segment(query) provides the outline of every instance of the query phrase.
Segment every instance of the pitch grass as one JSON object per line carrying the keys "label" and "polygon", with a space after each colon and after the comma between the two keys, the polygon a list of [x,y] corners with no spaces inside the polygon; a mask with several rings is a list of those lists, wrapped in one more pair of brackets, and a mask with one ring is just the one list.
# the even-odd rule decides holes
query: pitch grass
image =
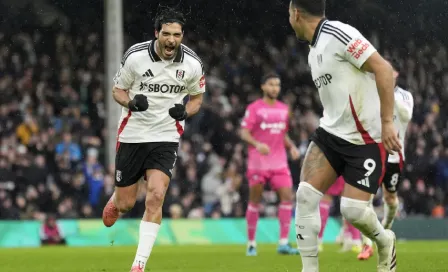
{"label": "pitch grass", "polygon": [[[245,246],[203,246],[159,246],[155,247],[146,271],[181,272],[280,272],[301,271],[300,256],[282,256],[276,255],[276,245],[259,245],[259,257],[245,257]],[[92,248],[54,247],[31,249],[0,249],[0,271],[5,272],[102,272],[128,272],[135,253],[135,247],[125,247],[111,246]],[[398,271],[415,272],[420,271],[425,272],[448,271],[448,241],[423,241],[399,243],[397,251]],[[369,261],[359,262],[356,258],[356,253],[339,253],[337,245],[326,245],[324,251],[320,256],[320,272],[333,272],[358,271],[363,272],[376,271],[376,255]]]}

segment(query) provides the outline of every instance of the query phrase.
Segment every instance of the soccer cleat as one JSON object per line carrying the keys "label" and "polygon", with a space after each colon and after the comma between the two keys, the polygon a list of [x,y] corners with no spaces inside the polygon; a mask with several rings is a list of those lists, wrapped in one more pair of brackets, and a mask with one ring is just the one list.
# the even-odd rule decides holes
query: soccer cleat
{"label": "soccer cleat", "polygon": [[388,235],[389,235],[390,239],[389,244],[381,248],[378,247],[378,261],[377,272],[395,272],[396,270],[397,265],[396,252],[396,237],[394,233],[390,230],[385,230]]}
{"label": "soccer cleat", "polygon": [[113,204],[112,196],[111,198],[106,205],[103,210],[103,214],[102,215],[103,222],[106,227],[111,227],[116,222],[119,217],[119,212],[118,208],[116,208],[114,202]]}
{"label": "soccer cleat", "polygon": [[357,255],[358,260],[368,260],[369,258],[373,256],[374,252],[372,247],[368,245],[364,245],[362,251]]}
{"label": "soccer cleat", "polygon": [[298,249],[293,247],[288,244],[284,245],[279,245],[277,251],[279,254],[284,255],[299,255],[300,253]]}
{"label": "soccer cleat", "polygon": [[252,246],[249,246],[247,249],[246,256],[257,256],[257,252],[256,247]]}
{"label": "soccer cleat", "polygon": [[130,271],[131,272],[144,272],[144,270],[138,266],[133,266]]}

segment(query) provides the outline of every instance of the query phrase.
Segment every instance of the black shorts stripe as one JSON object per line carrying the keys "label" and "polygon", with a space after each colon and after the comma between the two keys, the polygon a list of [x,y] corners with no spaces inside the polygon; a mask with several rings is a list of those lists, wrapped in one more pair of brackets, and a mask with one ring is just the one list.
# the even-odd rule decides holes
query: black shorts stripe
{"label": "black shorts stripe", "polygon": [[331,35],[337,39],[343,44],[346,46],[348,43],[348,42],[344,40],[341,36],[334,32],[331,32],[325,29],[323,29],[322,32],[327,34]]}
{"label": "black shorts stripe", "polygon": [[129,56],[134,53],[145,50],[147,50],[149,47],[150,42],[148,42],[146,43],[131,47],[124,55],[121,62],[122,64],[123,66]]}
{"label": "black shorts stripe", "polygon": [[333,30],[337,32],[346,38],[350,41],[352,38],[342,30],[341,29],[334,26],[330,24],[327,24],[323,27],[325,28],[329,28],[327,29]]}

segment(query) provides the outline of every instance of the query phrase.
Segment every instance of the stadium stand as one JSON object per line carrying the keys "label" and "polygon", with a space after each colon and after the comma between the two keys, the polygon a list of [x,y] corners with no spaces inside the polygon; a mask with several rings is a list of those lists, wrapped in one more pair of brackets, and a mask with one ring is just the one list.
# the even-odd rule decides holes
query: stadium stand
{"label": "stadium stand", "polygon": [[[102,28],[78,22],[70,28],[29,29],[18,32],[2,28],[0,32],[0,212],[0,219],[44,219],[49,213],[61,218],[88,218],[99,217],[103,208],[113,191],[113,167],[105,164],[105,138],[112,137],[105,132],[105,96],[111,94],[105,87],[104,69]],[[238,29],[233,33],[224,32],[224,36],[211,33],[207,27],[225,28],[218,23],[200,27],[188,34],[185,42],[202,57],[207,73],[207,96],[201,113],[189,121],[179,151],[179,158],[164,208],[164,214],[172,218],[239,217],[244,215],[247,196],[247,187],[244,175],[245,159],[245,148],[236,134],[245,105],[261,95],[258,87],[260,76],[265,72],[274,70],[282,76],[283,99],[292,108],[290,136],[304,153],[310,133],[316,128],[321,109],[315,88],[312,83],[306,59],[306,46],[297,43],[290,30],[283,27],[280,32],[289,34],[264,37],[245,32],[245,23],[233,24]],[[446,215],[448,184],[448,108],[442,106],[448,104],[448,63],[447,48],[438,39],[429,39],[424,42],[411,33],[400,30],[400,42],[396,43],[397,37],[390,38],[380,28],[369,32],[368,37],[386,56],[398,60],[402,73],[400,84],[412,92],[415,100],[414,116],[409,128],[406,150],[405,178],[399,192],[402,202],[400,216],[415,215],[442,217]],[[266,191],[262,212],[264,216],[276,216],[276,194]],[[143,190],[136,206],[127,216],[138,217],[143,213]],[[300,162],[290,162],[296,187],[299,180]],[[134,27],[128,38],[128,45],[138,40],[139,27]],[[415,33],[430,29],[435,33],[435,29],[430,20]],[[134,25],[136,18],[127,15],[128,25]],[[379,194],[375,202],[382,201]]]}

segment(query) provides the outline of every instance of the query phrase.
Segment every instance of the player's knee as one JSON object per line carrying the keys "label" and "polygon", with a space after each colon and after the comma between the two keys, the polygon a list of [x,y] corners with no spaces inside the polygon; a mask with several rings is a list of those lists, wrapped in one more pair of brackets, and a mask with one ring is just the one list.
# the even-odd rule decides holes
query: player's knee
{"label": "player's knee", "polygon": [[297,211],[297,215],[300,217],[306,217],[313,216],[316,212],[319,213],[319,203],[321,198],[323,194],[316,189],[310,184],[305,182],[301,182],[298,189],[296,193]]}
{"label": "player's knee", "polygon": [[384,195],[384,202],[389,206],[394,206],[398,205],[398,198],[396,193],[389,193]]}
{"label": "player's knee", "polygon": [[352,223],[357,221],[363,218],[365,213],[368,208],[369,210],[369,202],[367,201],[363,201],[342,197],[341,200],[340,207],[340,211],[342,215],[348,222]]}
{"label": "player's knee", "polygon": [[162,206],[164,201],[165,193],[163,189],[151,188],[150,188],[147,193],[145,204],[147,211],[152,211],[161,207]]}

